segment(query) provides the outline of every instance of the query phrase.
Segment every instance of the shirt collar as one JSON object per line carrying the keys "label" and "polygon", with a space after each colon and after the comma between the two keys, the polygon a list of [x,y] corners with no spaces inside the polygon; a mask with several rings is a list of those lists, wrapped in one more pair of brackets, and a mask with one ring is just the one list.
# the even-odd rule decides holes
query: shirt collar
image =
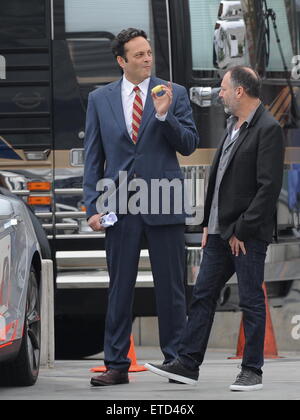
{"label": "shirt collar", "polygon": [[[260,106],[261,105],[261,101],[258,106],[250,113],[244,122],[243,125],[245,124],[247,128],[249,126],[256,112]],[[227,119],[227,125],[228,129],[232,130],[238,120],[238,119],[236,116],[232,115]]]}
{"label": "shirt collar", "polygon": [[[123,85],[124,93],[129,96],[133,93],[133,90],[136,85],[135,85],[126,79],[125,75],[123,75]],[[150,81],[150,77],[148,77],[148,78],[144,80],[139,84],[137,85],[140,89],[145,97],[147,96]]]}

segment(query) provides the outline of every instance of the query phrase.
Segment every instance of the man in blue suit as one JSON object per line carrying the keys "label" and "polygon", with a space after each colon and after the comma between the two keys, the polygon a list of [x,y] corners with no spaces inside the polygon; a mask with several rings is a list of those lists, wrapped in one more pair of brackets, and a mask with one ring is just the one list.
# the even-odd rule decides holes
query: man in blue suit
{"label": "man in blue suit", "polygon": [[[177,158],[176,152],[189,156],[198,145],[198,138],[187,93],[183,87],[151,76],[153,60],[151,47],[144,31],[130,28],[118,34],[113,44],[113,51],[124,74],[120,80],[92,92],[89,97],[86,125],[84,191],[89,226],[95,231],[104,230],[101,224],[102,211],[99,204],[100,193],[96,183],[104,179],[110,179],[115,184],[118,204],[114,210],[119,218],[115,225],[106,229],[106,251],[110,282],[104,344],[105,365],[108,371],[91,379],[91,384],[95,386],[113,385],[128,382],[128,369],[131,361],[127,358],[130,345],[130,337],[132,325],[132,306],[140,252],[143,236],[147,240],[155,288],[159,327],[160,343],[166,364],[177,356],[177,348],[186,320],[186,308],[183,282],[185,265],[184,232],[185,215],[184,208],[178,212],[178,198],[183,202],[182,191],[170,188],[168,197],[159,197],[169,202],[168,211],[164,211],[160,198],[151,196],[151,182],[161,180],[183,184],[183,176]],[[147,189],[147,194],[139,198],[138,203],[143,211],[137,212],[130,211],[130,205],[120,210],[120,201],[124,202],[123,186],[119,173],[126,174],[125,187],[134,180],[143,182]],[[153,93],[152,88],[161,84],[162,94]],[[134,196],[129,192],[126,203]],[[147,211],[143,205],[143,199],[147,205]]]}

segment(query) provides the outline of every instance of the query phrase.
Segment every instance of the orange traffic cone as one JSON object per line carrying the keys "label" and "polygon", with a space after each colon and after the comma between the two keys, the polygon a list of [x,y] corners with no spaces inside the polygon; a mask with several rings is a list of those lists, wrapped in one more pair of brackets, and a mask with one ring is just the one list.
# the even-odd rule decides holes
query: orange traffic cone
{"label": "orange traffic cone", "polygon": [[[137,360],[134,345],[134,341],[133,336],[131,333],[130,340],[130,347],[127,358],[128,357],[131,361],[131,364],[129,368],[129,372],[136,372],[145,371],[148,369],[143,366],[137,364]],[[92,372],[104,372],[107,370],[106,366],[100,366],[91,369]]]}
{"label": "orange traffic cone", "polygon": [[[281,357],[278,355],[277,346],[273,326],[270,312],[269,308],[266,287],[264,282],[263,287],[265,297],[266,311],[266,326],[264,346],[264,357],[270,359],[276,359]],[[245,343],[245,339],[243,323],[243,318],[240,324],[239,336],[237,346],[236,357],[230,357],[227,359],[242,359],[243,355]]]}

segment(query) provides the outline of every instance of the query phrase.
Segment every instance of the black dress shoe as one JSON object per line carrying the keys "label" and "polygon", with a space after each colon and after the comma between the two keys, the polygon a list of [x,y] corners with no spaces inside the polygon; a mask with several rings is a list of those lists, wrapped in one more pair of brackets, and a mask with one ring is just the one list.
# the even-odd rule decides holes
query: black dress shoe
{"label": "black dress shoe", "polygon": [[121,371],[113,369],[111,369],[106,372],[102,373],[101,375],[92,377],[91,380],[91,385],[96,386],[106,386],[129,383],[128,372],[126,371]]}

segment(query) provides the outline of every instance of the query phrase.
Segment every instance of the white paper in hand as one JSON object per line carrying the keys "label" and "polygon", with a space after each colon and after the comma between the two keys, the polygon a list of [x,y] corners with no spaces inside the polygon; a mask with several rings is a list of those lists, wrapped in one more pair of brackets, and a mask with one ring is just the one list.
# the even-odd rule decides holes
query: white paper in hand
{"label": "white paper in hand", "polygon": [[118,219],[115,213],[113,212],[111,212],[107,214],[103,216],[102,215],[101,221],[101,225],[106,228],[113,226],[118,220]]}

